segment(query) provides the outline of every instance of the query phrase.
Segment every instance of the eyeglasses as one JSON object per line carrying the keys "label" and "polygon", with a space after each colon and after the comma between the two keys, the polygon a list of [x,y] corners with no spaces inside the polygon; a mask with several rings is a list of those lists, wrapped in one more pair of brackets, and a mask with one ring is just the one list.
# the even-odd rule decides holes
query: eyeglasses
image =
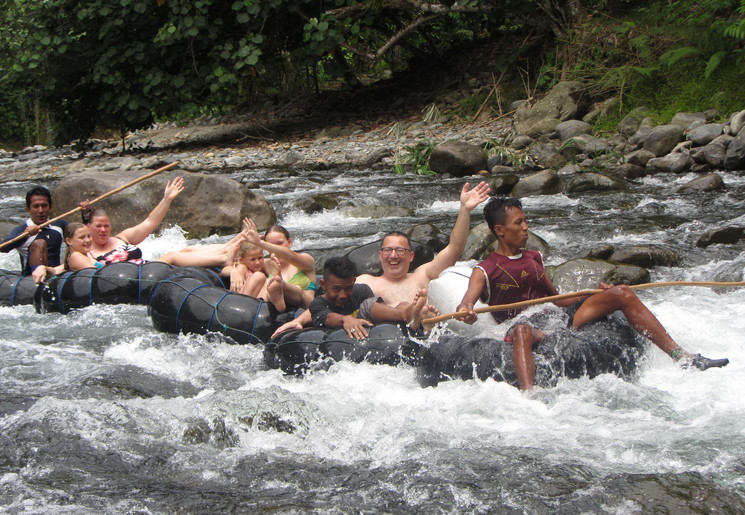
{"label": "eyeglasses", "polygon": [[394,253],[399,256],[405,255],[411,251],[410,249],[399,247],[395,248],[389,247],[384,247],[379,250],[384,256],[388,256]]}

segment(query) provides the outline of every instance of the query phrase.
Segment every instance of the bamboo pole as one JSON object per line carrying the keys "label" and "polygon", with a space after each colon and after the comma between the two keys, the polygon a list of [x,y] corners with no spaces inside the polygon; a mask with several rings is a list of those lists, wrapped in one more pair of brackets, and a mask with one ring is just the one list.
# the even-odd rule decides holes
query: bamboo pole
{"label": "bamboo pole", "polygon": [[[591,290],[585,290],[508,304],[488,306],[474,309],[474,312],[478,314],[487,313],[498,311],[504,311],[572,298],[594,295],[606,290],[600,289],[595,289]],[[671,282],[646,283],[628,286],[632,289],[648,289],[662,287],[680,286],[697,287],[738,287],[745,286],[745,281],[739,282],[716,282],[694,281],[669,281]],[[430,324],[459,317],[465,315],[465,310],[429,318],[422,320],[422,323]]]}
{"label": "bamboo pole", "polygon": [[[175,161],[158,169],[142,176],[122,186],[116,188],[88,202],[90,206],[136,184],[155,176],[179,164],[179,161]],[[52,219],[38,226],[40,229],[46,227],[54,222],[73,214],[81,210],[80,206],[75,208]],[[8,245],[30,235],[26,230],[21,235],[0,244],[0,248]]]}

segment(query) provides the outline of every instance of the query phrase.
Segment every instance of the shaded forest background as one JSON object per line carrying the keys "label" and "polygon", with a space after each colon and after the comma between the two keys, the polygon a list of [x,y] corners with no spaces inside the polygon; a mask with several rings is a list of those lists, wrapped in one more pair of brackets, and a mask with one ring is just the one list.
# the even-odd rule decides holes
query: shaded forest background
{"label": "shaded forest background", "polygon": [[[401,89],[435,89],[444,81],[459,81],[447,63],[461,63],[459,71],[472,79],[463,83],[464,96],[440,115],[453,121],[502,115],[511,100],[532,97],[561,80],[582,80],[596,98],[617,97],[617,109],[595,122],[598,132],[611,127],[628,110],[640,105],[649,106],[661,123],[678,111],[718,109],[722,117],[745,106],[741,84],[745,78],[745,0],[661,1],[607,0],[467,0],[435,2],[420,0],[86,0],[0,0],[0,148],[81,142],[95,134],[119,135],[163,121],[187,122],[201,117],[253,112],[273,106],[289,105],[338,108],[340,104],[322,102],[331,95],[354,95],[377,89],[390,109],[404,108],[394,102]],[[359,103],[348,103],[349,110],[362,110]]]}

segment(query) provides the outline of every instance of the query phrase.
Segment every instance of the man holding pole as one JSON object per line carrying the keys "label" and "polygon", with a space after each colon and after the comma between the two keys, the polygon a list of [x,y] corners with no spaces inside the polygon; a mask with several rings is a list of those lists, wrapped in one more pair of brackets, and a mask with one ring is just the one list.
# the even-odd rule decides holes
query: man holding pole
{"label": "man holding pole", "polygon": [[[501,305],[558,295],[557,289],[545,272],[540,253],[524,249],[528,236],[528,223],[520,201],[513,198],[491,198],[484,208],[484,215],[490,229],[498,240],[497,250],[476,266],[471,276],[468,288],[456,311],[462,312],[459,318],[468,323],[476,322],[475,302],[480,298],[490,305]],[[556,314],[573,330],[619,310],[624,314],[632,327],[683,366],[703,370],[713,367],[722,367],[728,364],[728,359],[710,359],[698,354],[690,354],[676,343],[653,314],[627,285],[612,286],[600,283],[601,292],[593,295],[554,301],[557,306],[566,308],[565,312]],[[515,366],[520,390],[530,390],[534,384],[535,368],[532,352],[533,346],[543,340],[545,333],[529,321],[517,318],[507,334],[506,340],[512,342]],[[491,314],[500,323],[518,316],[522,308],[509,311],[495,311]]]}
{"label": "man holding pole", "polygon": [[[58,266],[60,262],[61,245],[64,240],[63,235],[67,222],[63,220],[59,220],[45,226],[39,227],[47,222],[52,208],[52,197],[50,191],[43,187],[35,187],[26,193],[26,210],[30,216],[25,223],[15,227],[2,243],[17,240],[0,247],[0,251],[6,253],[14,249],[18,250],[20,256],[22,275],[29,275],[42,266]],[[27,233],[27,237],[19,238],[23,233]]]}

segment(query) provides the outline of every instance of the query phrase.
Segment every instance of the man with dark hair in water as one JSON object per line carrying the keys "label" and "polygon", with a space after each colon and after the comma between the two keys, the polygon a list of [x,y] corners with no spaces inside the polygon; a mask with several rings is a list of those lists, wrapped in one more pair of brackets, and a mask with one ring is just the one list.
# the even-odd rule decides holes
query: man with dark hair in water
{"label": "man with dark hair in water", "polygon": [[52,206],[52,195],[47,188],[37,186],[28,191],[26,195],[26,210],[30,216],[24,223],[13,228],[4,241],[9,241],[24,233],[28,233],[27,237],[5,246],[0,249],[6,253],[17,248],[20,257],[22,274],[29,275],[34,274],[35,270],[43,271],[45,266],[58,266],[60,262],[61,246],[64,240],[63,235],[67,222],[62,219],[42,228],[38,227],[48,221]]}
{"label": "man with dark hair in water", "polygon": [[[491,305],[500,305],[558,295],[558,291],[545,272],[540,252],[524,249],[528,236],[528,223],[520,201],[512,198],[491,198],[483,210],[489,227],[498,240],[498,249],[475,267],[470,279],[468,289],[456,310],[464,312],[461,320],[471,324],[477,320],[474,305],[479,298]],[[710,359],[700,355],[687,352],[674,341],[654,315],[627,285],[616,286],[600,283],[599,288],[605,291],[590,296],[556,301],[557,306],[567,308],[564,316],[568,327],[575,330],[590,322],[620,310],[635,330],[650,339],[653,343],[685,368],[691,367],[701,370],[728,365],[728,359]],[[527,390],[534,385],[535,367],[532,351],[533,346],[542,340],[545,335],[541,328],[533,327],[528,321],[518,319],[510,329],[507,337],[513,344],[515,365],[520,389]],[[491,314],[500,323],[516,317],[522,310],[516,309],[508,311],[496,311]]]}
{"label": "man with dark hair in water", "polygon": [[325,292],[311,302],[309,309],[315,327],[343,328],[351,338],[367,338],[367,327],[380,322],[411,322],[413,326],[418,326],[422,309],[426,300],[426,290],[417,291],[411,302],[404,302],[393,308],[384,304],[381,298],[375,295],[368,285],[356,284],[357,272],[355,264],[348,257],[332,257],[324,263],[324,277],[321,281],[321,285]]}

